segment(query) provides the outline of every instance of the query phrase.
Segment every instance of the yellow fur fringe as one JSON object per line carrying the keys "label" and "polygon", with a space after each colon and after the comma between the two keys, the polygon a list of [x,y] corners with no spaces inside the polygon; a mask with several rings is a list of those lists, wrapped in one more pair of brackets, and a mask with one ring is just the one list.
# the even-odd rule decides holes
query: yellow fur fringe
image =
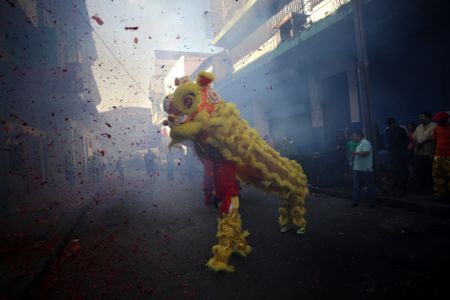
{"label": "yellow fur fringe", "polygon": [[[281,195],[283,199],[288,199],[292,203],[290,208],[281,206],[279,222],[282,226],[287,224],[290,217],[296,226],[305,226],[306,222],[303,217],[305,212],[304,201],[309,192],[307,185],[307,179],[300,165],[295,161],[283,157],[260,137],[256,130],[249,127],[247,122],[241,118],[238,110],[233,103],[226,102],[219,107],[212,118],[208,118],[206,112],[199,113],[196,118],[187,124],[173,128],[170,135],[174,139],[173,144],[185,139],[194,139],[196,134],[205,130],[208,134],[207,143],[219,150],[225,159],[233,161],[237,164],[238,175],[241,180],[261,188],[268,192],[275,192]],[[248,169],[260,176],[256,179],[238,172],[243,169]],[[294,207],[294,212],[288,213]]]}

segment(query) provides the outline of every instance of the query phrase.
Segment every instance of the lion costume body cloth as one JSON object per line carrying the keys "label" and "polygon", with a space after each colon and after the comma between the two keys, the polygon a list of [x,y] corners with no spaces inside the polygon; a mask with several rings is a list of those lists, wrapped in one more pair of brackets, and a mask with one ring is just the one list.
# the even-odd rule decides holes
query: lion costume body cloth
{"label": "lion costume body cloth", "polygon": [[216,166],[215,183],[216,194],[221,202],[220,209],[221,215],[218,221],[218,244],[212,247],[213,257],[208,261],[207,266],[216,271],[233,271],[234,267],[229,264],[229,257],[234,252],[246,257],[251,252],[251,248],[245,240],[249,233],[241,230],[241,218],[239,212],[239,187],[237,179],[244,183],[252,184],[268,192],[276,192],[280,197],[279,217],[278,221],[284,233],[292,224],[298,228],[297,233],[304,233],[306,225],[304,203],[305,198],[308,194],[307,179],[300,165],[295,161],[283,157],[262,139],[256,130],[249,127],[247,121],[240,118],[240,113],[234,104],[221,99],[211,86],[214,77],[212,73],[201,71],[197,77],[196,82],[192,82],[186,77],[176,80],[176,91],[165,99],[164,108],[168,115],[165,125],[170,126],[171,145],[190,140],[194,143],[195,149],[200,158],[214,161]]}

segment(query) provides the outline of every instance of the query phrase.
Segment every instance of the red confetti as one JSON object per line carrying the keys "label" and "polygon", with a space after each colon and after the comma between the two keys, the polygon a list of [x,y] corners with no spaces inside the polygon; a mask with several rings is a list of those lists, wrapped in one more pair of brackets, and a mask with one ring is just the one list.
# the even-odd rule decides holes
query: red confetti
{"label": "red confetti", "polygon": [[73,254],[75,254],[79,252],[80,252],[81,248],[79,242],[79,240],[77,239],[75,239],[71,241],[70,250]]}
{"label": "red confetti", "polygon": [[140,289],[141,293],[143,293],[152,294],[154,290],[154,288],[147,288],[141,287]]}
{"label": "red confetti", "polygon": [[103,20],[102,20],[97,14],[93,16],[90,18],[96,21],[99,26],[100,24],[100,26],[104,24]]}
{"label": "red confetti", "polygon": [[136,43],[138,43],[138,38],[136,36],[134,39],[134,43],[138,44]]}
{"label": "red confetti", "polygon": [[138,26],[135,26],[131,27],[125,27],[125,30],[138,30],[139,27]]}
{"label": "red confetti", "polygon": [[105,150],[101,150],[97,149],[98,152],[103,156],[105,156]]}

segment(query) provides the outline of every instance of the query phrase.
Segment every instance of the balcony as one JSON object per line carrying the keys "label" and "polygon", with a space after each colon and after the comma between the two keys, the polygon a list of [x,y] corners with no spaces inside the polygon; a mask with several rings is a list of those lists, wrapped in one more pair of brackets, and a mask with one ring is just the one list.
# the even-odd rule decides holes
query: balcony
{"label": "balcony", "polygon": [[278,0],[248,0],[241,9],[237,11],[233,17],[229,20],[215,38],[212,43],[215,46],[227,48],[231,48],[235,46],[244,39],[261,25],[276,12],[270,10],[277,4]]}
{"label": "balcony", "polygon": [[305,2],[309,2],[309,5],[311,9],[312,9],[319,4],[325,0],[310,0]]}

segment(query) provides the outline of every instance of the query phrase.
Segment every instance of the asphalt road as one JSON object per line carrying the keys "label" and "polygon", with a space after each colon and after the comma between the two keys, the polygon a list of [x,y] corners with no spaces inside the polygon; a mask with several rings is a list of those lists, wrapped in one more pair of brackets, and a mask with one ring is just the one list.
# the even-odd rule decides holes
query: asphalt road
{"label": "asphalt road", "polygon": [[237,270],[230,274],[216,274],[204,266],[211,254],[210,248],[215,242],[217,210],[203,204],[200,181],[196,176],[192,179],[178,175],[172,183],[166,183],[162,176],[151,179],[143,178],[130,182],[106,199],[93,203],[73,235],[69,244],[33,295],[53,299],[323,299],[410,299],[420,297],[424,299],[448,299],[449,289],[450,218],[439,218],[379,207],[373,210],[363,205],[353,209],[347,200],[312,194],[307,201],[308,232],[303,236],[297,236],[294,231],[280,234],[277,222],[277,198],[245,186],[241,196],[241,211],[244,227],[250,231],[249,242],[254,252],[247,258],[234,257],[230,260]]}

